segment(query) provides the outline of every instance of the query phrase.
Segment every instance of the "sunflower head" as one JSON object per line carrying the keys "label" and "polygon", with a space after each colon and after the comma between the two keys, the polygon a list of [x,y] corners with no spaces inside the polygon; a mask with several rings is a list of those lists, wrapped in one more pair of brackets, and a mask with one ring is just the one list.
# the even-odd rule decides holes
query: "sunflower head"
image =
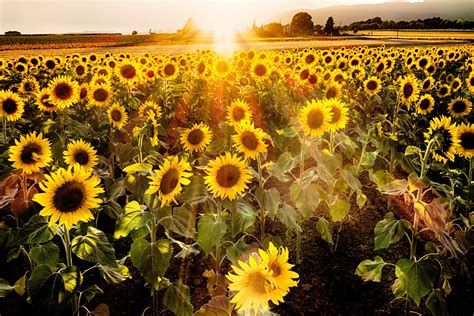
{"label": "sunflower head", "polygon": [[267,152],[267,146],[264,141],[265,139],[269,139],[269,135],[259,128],[255,128],[254,124],[250,122],[246,122],[236,127],[236,134],[232,136],[233,144],[237,151],[243,154],[246,159],[256,159],[261,154]]}
{"label": "sunflower head", "polygon": [[431,151],[433,157],[436,161],[441,162],[445,164],[449,161],[454,161],[456,151],[459,141],[457,137],[457,129],[456,125],[451,122],[451,117],[442,116],[440,117],[436,117],[430,121],[430,125],[427,132],[424,134],[426,143],[435,138],[435,144]]}
{"label": "sunflower head", "polygon": [[68,76],[58,76],[51,81],[48,86],[50,93],[50,101],[60,109],[67,108],[79,101],[79,87],[78,83],[74,81]]}
{"label": "sunflower head", "polygon": [[474,156],[474,124],[466,124],[462,123],[458,128],[457,139],[459,146],[457,147],[457,151],[459,155],[468,159],[472,159]]}
{"label": "sunflower head", "polygon": [[25,77],[20,84],[20,86],[19,91],[24,94],[29,95],[33,95],[37,93],[39,89],[39,85],[37,81],[34,77]]}
{"label": "sunflower head", "polygon": [[345,127],[348,121],[348,108],[346,104],[336,99],[328,99],[321,102],[327,103],[324,105],[329,108],[332,115],[332,117],[329,123],[329,130],[335,131],[341,129]]}
{"label": "sunflower head", "polygon": [[185,129],[182,133],[180,137],[180,141],[184,148],[188,152],[200,152],[204,151],[211,141],[212,137],[212,132],[210,131],[208,126],[202,123],[194,124],[191,128]]}
{"label": "sunflower head", "polygon": [[128,119],[128,115],[126,112],[125,107],[119,104],[114,104],[107,110],[109,121],[114,127],[119,129],[121,128],[127,123]]}
{"label": "sunflower head", "polygon": [[0,93],[0,117],[5,117],[9,121],[15,121],[21,118],[24,111],[24,102],[22,98],[17,94],[8,90],[3,92],[3,89]]}
{"label": "sunflower head", "polygon": [[190,165],[185,159],[181,160],[176,156],[169,156],[164,162],[158,171],[155,172],[155,175],[150,177],[150,186],[145,193],[151,195],[157,193],[161,201],[161,206],[169,205],[172,202],[177,203],[176,198],[181,192],[183,187],[190,183],[189,177],[192,175]]}
{"label": "sunflower head", "polygon": [[227,110],[227,119],[231,126],[236,126],[245,122],[251,120],[252,116],[248,103],[239,99],[235,99],[230,105]]}
{"label": "sunflower head", "polygon": [[220,197],[222,199],[228,198],[230,200],[234,200],[246,190],[252,178],[250,171],[246,166],[245,162],[236,155],[227,152],[226,154],[216,158],[212,161],[210,161],[206,169],[207,174],[204,178],[209,191],[216,197]]}
{"label": "sunflower head", "polygon": [[68,230],[74,225],[80,222],[86,222],[94,218],[90,210],[99,207],[102,200],[96,196],[105,191],[100,186],[100,179],[89,172],[82,168],[69,168],[66,170],[61,168],[51,175],[45,175],[46,179],[39,185],[43,193],[38,193],[32,199],[44,207],[39,214],[42,216],[50,216],[50,225],[57,223],[65,226]]}
{"label": "sunflower head", "polygon": [[463,98],[455,98],[449,103],[448,108],[448,109],[452,116],[459,117],[467,115],[471,112],[472,107],[472,103],[468,100]]}
{"label": "sunflower head", "polygon": [[342,88],[341,84],[335,81],[330,81],[327,85],[326,87],[325,96],[328,99],[334,98],[337,99],[341,98]]}
{"label": "sunflower head", "polygon": [[301,109],[299,115],[299,122],[304,133],[308,136],[313,137],[317,137],[323,135],[329,128],[332,117],[331,109],[326,102],[312,100],[311,102],[307,100],[306,106]]}
{"label": "sunflower head", "polygon": [[432,96],[428,94],[426,94],[421,96],[417,103],[416,112],[423,115],[427,115],[429,113],[433,110],[435,101],[434,100]]}
{"label": "sunflower head", "polygon": [[269,63],[264,59],[256,59],[251,63],[250,68],[250,74],[253,79],[257,81],[263,81],[269,78],[269,77],[271,73],[271,69]]}
{"label": "sunflower head", "polygon": [[374,76],[372,76],[370,77],[364,81],[364,89],[367,94],[372,95],[376,95],[381,89],[381,80],[378,78]]}
{"label": "sunflower head", "polygon": [[109,86],[105,84],[101,85],[94,85],[90,87],[89,102],[90,105],[100,107],[107,107],[110,103],[112,99],[113,93]]}
{"label": "sunflower head", "polygon": [[145,101],[139,108],[139,115],[142,116],[146,117],[150,115],[150,110],[156,119],[159,119],[161,116],[161,109],[159,105],[153,101]]}
{"label": "sunflower head", "polygon": [[70,166],[80,166],[86,170],[90,170],[94,168],[97,162],[96,150],[92,146],[92,145],[82,140],[73,141],[67,145],[67,149],[64,153],[64,159],[66,163]]}
{"label": "sunflower head", "polygon": [[13,162],[13,167],[20,169],[25,173],[29,174],[40,171],[40,168],[46,167],[52,159],[51,154],[51,147],[49,141],[43,138],[41,132],[38,136],[35,131],[25,136],[21,136],[19,140],[15,140],[15,145],[10,147],[10,152],[9,161]]}
{"label": "sunflower head", "polygon": [[418,83],[418,82],[416,78],[413,74],[409,74],[401,79],[400,84],[400,93],[399,91],[401,102],[406,105],[409,106],[418,99],[419,90]]}
{"label": "sunflower head", "polygon": [[129,84],[135,83],[139,78],[139,73],[140,73],[138,64],[130,60],[123,60],[118,66],[114,68],[116,74],[119,78],[122,83]]}

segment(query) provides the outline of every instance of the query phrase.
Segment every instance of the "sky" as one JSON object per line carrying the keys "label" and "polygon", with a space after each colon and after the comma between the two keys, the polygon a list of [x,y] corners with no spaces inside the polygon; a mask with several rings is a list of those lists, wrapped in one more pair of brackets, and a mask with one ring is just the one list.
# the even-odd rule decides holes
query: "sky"
{"label": "sky", "polygon": [[[268,22],[280,12],[299,8],[310,9],[343,4],[362,4],[387,2],[388,0],[253,0],[98,0],[0,0],[0,34],[10,30],[17,30],[25,34],[54,33],[97,32],[111,32],[130,33],[134,30],[144,34],[150,30],[158,32],[173,32],[183,27],[189,17],[193,17],[199,27],[209,31],[220,29],[233,30],[240,30],[251,26],[254,20],[259,24]],[[419,0],[398,0],[402,1],[421,1]]]}

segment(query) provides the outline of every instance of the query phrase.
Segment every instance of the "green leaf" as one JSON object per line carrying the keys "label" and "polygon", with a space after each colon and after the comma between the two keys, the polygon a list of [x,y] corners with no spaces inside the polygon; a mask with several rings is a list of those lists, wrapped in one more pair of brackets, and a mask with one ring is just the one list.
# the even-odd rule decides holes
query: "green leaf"
{"label": "green leaf", "polygon": [[446,305],[446,301],[440,289],[434,289],[428,297],[425,303],[433,315],[438,316],[445,316],[449,315]]}
{"label": "green leaf", "polygon": [[212,298],[209,302],[202,306],[200,310],[195,313],[195,316],[229,316],[233,314],[234,307],[229,298],[223,295],[212,297]]}
{"label": "green leaf", "polygon": [[67,302],[66,297],[67,297],[64,285],[64,280],[60,273],[54,272],[54,274],[48,265],[38,265],[33,271],[28,281],[28,292],[33,305],[41,312],[45,313],[54,314],[56,310],[61,310],[65,308]]}
{"label": "green leaf", "polygon": [[144,173],[151,173],[153,167],[151,164],[145,163],[135,163],[124,168],[123,171],[124,172],[128,174],[131,173],[143,172]]}
{"label": "green leaf", "polygon": [[49,242],[45,244],[39,244],[31,248],[29,254],[32,260],[38,265],[45,264],[54,269],[55,269],[59,259],[59,247],[52,242]]}
{"label": "green leaf", "polygon": [[5,298],[15,287],[10,285],[7,280],[0,278],[0,298]]}
{"label": "green leaf", "polygon": [[378,155],[378,151],[374,151],[372,152],[365,152],[364,156],[361,157],[362,160],[361,163],[362,166],[370,167],[374,166],[375,162],[376,159]]}
{"label": "green leaf", "polygon": [[332,228],[330,223],[327,219],[323,217],[319,217],[319,218],[316,224],[316,228],[322,239],[333,246],[334,243],[332,239]]}
{"label": "green leaf", "polygon": [[294,208],[287,204],[285,204],[280,208],[279,208],[277,212],[277,216],[281,221],[286,226],[291,229],[293,229],[301,232],[302,230],[298,222],[297,212]]}
{"label": "green leaf", "polygon": [[[391,287],[392,292],[397,299],[402,297],[405,296],[406,292],[406,290],[403,283],[402,283],[400,279],[396,278],[394,282]],[[397,266],[396,269],[398,269]]]}
{"label": "green leaf", "polygon": [[125,179],[123,178],[119,179],[117,179],[115,180],[107,191],[108,200],[114,200],[121,196],[125,194],[126,190],[125,185]]}
{"label": "green leaf", "polygon": [[171,284],[166,290],[163,296],[163,302],[175,315],[186,316],[192,316],[194,309],[190,299],[190,291],[189,287],[180,282],[176,284]]}
{"label": "green leaf", "polygon": [[393,213],[389,211],[385,216],[383,220],[379,221],[376,225],[374,229],[375,239],[375,250],[384,249],[389,247],[389,245],[398,241],[404,236],[405,231],[404,224],[404,220],[396,220]]}
{"label": "green leaf", "polygon": [[407,259],[400,259],[397,263],[396,275],[403,284],[408,294],[415,302],[419,306],[421,298],[428,294],[432,289],[437,273],[437,269],[435,265],[428,261],[411,261]]}
{"label": "green leaf", "polygon": [[114,234],[114,238],[117,239],[128,236],[129,232],[133,230],[147,225],[151,218],[150,212],[145,211],[145,207],[141,206],[137,201],[132,201],[127,204],[124,209],[124,214],[119,218],[117,222],[117,226]]}
{"label": "green leaf", "polygon": [[215,217],[211,214],[205,214],[199,219],[198,226],[198,232],[197,241],[207,256],[211,251],[214,246],[219,243],[219,242],[225,234],[227,229],[226,223],[220,222],[215,222]]}
{"label": "green leaf", "polygon": [[281,199],[280,193],[277,188],[272,188],[268,190],[266,190],[260,187],[258,187],[255,192],[255,194],[259,203],[260,207],[264,209],[267,212],[270,217],[274,217],[276,215]]}
{"label": "green leaf", "polygon": [[284,182],[291,180],[291,178],[287,173],[291,171],[298,163],[299,162],[297,158],[293,157],[290,152],[286,152],[279,156],[279,157],[276,162],[275,162],[269,166],[269,172],[279,180],[279,181]]}
{"label": "green leaf", "polygon": [[70,266],[72,267],[68,267],[60,272],[63,279],[64,285],[65,290],[70,293],[72,293],[79,289],[79,288],[82,283],[82,275],[78,267],[74,266]]}
{"label": "green leaf", "polygon": [[101,276],[107,283],[112,284],[116,284],[124,281],[127,279],[132,277],[127,266],[124,265],[119,263],[118,268],[114,268],[107,266],[99,265],[99,271],[101,275]]}
{"label": "green leaf", "polygon": [[89,302],[98,294],[102,294],[104,293],[102,289],[96,285],[95,284],[91,286],[90,286],[82,292],[82,297],[85,297],[87,302]]}
{"label": "green leaf", "polygon": [[298,133],[298,131],[295,127],[291,126],[283,129],[280,129],[276,130],[276,133],[279,135],[289,138],[295,137]]}
{"label": "green leaf", "polygon": [[158,287],[160,277],[164,275],[169,266],[172,253],[171,243],[166,239],[162,239],[153,244],[144,239],[136,239],[132,244],[130,253],[133,265],[138,269],[142,276],[156,288]]}
{"label": "green leaf", "polygon": [[372,181],[376,184],[378,188],[382,187],[382,186],[391,182],[395,179],[393,175],[390,173],[386,171],[378,171],[374,173],[373,172],[369,172],[369,176]]}
{"label": "green leaf", "polygon": [[15,244],[19,245],[22,244],[31,244],[44,243],[49,241],[53,238],[56,233],[55,226],[49,226],[47,219],[37,214],[32,216],[28,222],[21,228],[16,239]]}
{"label": "green leaf", "polygon": [[204,176],[193,175],[190,179],[191,180],[190,184],[185,187],[182,193],[178,196],[178,200],[191,205],[194,205],[205,202],[207,200],[208,196],[204,181]]}
{"label": "green leaf", "polygon": [[78,236],[73,239],[71,245],[72,251],[80,258],[86,261],[100,263],[98,264],[106,265],[117,268],[118,267],[115,256],[115,251],[112,245],[107,238],[105,234],[101,231],[89,225],[87,233],[85,236]]}
{"label": "green leaf", "polygon": [[422,152],[420,148],[415,146],[407,146],[405,150],[404,156],[416,155],[421,155]]}
{"label": "green leaf", "polygon": [[382,269],[386,264],[380,256],[376,256],[374,260],[367,259],[361,262],[356,269],[355,274],[361,277],[365,282],[369,281],[380,282],[382,275]]}
{"label": "green leaf", "polygon": [[250,227],[254,225],[256,218],[256,212],[252,205],[249,204],[242,200],[234,204],[236,206],[232,213],[231,226],[232,237],[236,237],[239,233],[244,232]]}
{"label": "green leaf", "polygon": [[301,185],[296,181],[291,184],[290,189],[290,197],[296,207],[306,219],[312,216],[319,203],[319,199],[318,186],[316,183],[311,183],[307,185]]}
{"label": "green leaf", "polygon": [[163,226],[180,235],[189,238],[193,238],[195,233],[195,218],[191,210],[183,206],[181,207],[174,207],[172,211],[173,213],[171,218],[167,218],[162,220]]}
{"label": "green leaf", "polygon": [[350,209],[350,204],[347,200],[337,197],[330,207],[330,214],[333,222],[343,221],[348,214]]}
{"label": "green leaf", "polygon": [[393,181],[378,188],[381,193],[391,195],[403,195],[408,189],[408,181],[405,179],[397,179]]}
{"label": "green leaf", "polygon": [[226,248],[226,253],[227,257],[233,264],[237,264],[237,260],[242,256],[249,252],[252,248],[248,245],[247,245],[243,239],[240,239],[238,242],[233,245]]}

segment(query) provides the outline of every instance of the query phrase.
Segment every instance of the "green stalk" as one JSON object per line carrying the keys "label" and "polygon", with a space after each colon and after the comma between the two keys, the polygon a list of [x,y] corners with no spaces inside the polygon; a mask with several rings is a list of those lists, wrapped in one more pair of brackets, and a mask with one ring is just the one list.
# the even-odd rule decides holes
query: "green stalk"
{"label": "green stalk", "polygon": [[[305,137],[303,136],[301,140],[300,159],[301,159],[300,166],[300,178],[299,176],[300,185],[302,185],[303,181],[303,177],[305,164],[304,157],[304,149]],[[296,251],[296,264],[300,264],[302,260],[301,257],[301,240],[302,236],[301,235],[301,231],[297,230]],[[301,216],[298,211],[298,220],[300,224],[301,222]]]}
{"label": "green stalk", "polygon": [[[71,243],[69,231],[66,227],[67,226],[63,225],[63,244],[65,249],[66,259],[66,265],[67,267],[71,267],[73,266],[72,253]],[[78,302],[76,294],[74,294],[72,298],[72,310],[73,308],[72,314],[75,315],[79,308],[78,307]]]}
{"label": "green stalk", "polygon": [[[151,284],[151,291],[152,301],[153,315],[158,315],[158,308],[159,310],[157,293],[154,284]],[[153,217],[151,221],[151,232],[150,236],[151,242],[151,247],[153,248],[156,242],[156,238],[157,226],[156,219]]]}
{"label": "green stalk", "polygon": [[[391,134],[394,135],[396,131],[396,123],[398,115],[399,109],[399,104],[398,99],[395,107],[393,119],[391,129]],[[394,174],[393,173],[395,168],[395,148],[393,147],[391,148],[390,161],[390,173]]]}
{"label": "green stalk", "polygon": [[[260,155],[258,155],[257,158],[257,163],[259,178],[259,187],[264,190],[263,174]],[[263,241],[265,234],[265,210],[263,206],[261,208],[261,232],[260,237],[262,241]]]}
{"label": "green stalk", "polygon": [[4,117],[3,124],[3,132],[4,140],[4,144],[8,144],[7,127],[7,121],[6,117]]}
{"label": "green stalk", "polygon": [[470,159],[469,165],[468,182],[468,186],[470,186],[472,185],[473,175],[474,163],[474,159],[472,156]]}

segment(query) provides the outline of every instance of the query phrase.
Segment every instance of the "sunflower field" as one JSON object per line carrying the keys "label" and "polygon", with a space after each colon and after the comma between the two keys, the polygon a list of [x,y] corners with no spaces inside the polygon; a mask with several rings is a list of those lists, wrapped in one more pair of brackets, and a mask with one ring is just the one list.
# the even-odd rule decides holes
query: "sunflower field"
{"label": "sunflower field", "polygon": [[[325,50],[241,51],[225,56],[209,51],[169,56],[116,54],[18,57],[10,60],[0,59],[0,249],[0,304],[5,314],[76,315],[210,315],[409,314],[472,314],[474,248],[474,114],[472,110],[474,91],[474,50],[471,45],[403,48],[360,47]],[[338,296],[337,304],[327,303],[330,296]]]}

